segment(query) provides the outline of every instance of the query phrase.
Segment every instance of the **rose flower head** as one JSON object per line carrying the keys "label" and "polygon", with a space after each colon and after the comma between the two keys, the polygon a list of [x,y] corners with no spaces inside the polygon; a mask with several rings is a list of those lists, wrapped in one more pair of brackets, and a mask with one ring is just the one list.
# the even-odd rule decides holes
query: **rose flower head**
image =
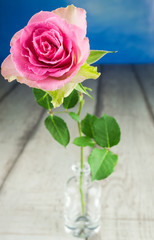
{"label": "rose flower head", "polygon": [[60,8],[52,12],[42,11],[34,15],[30,20],[26,26],[14,35],[11,41],[11,53],[5,60],[2,65],[2,75],[10,81],[17,79],[18,82],[24,83],[31,87],[39,88],[45,90],[51,91],[59,89],[72,79],[86,60],[90,52],[89,45],[89,40],[85,37],[86,33],[86,14],[85,10],[75,7],[72,5],[65,8]]}
{"label": "rose flower head", "polygon": [[97,68],[89,65],[107,53],[106,51],[93,51],[91,56],[90,51],[89,40],[86,36],[87,27],[86,16],[86,12],[83,8],[78,8],[73,5],[70,5],[65,8],[60,8],[51,12],[47,11],[41,11],[33,16],[25,27],[16,33],[12,38],[10,44],[11,47],[9,56],[2,62],[1,71],[3,77],[9,81],[16,80],[29,86],[34,88],[41,89],[49,93],[52,97],[52,102],[55,108],[63,102],[63,98],[68,96],[77,85],[86,79],[91,78],[95,79],[98,78]]}

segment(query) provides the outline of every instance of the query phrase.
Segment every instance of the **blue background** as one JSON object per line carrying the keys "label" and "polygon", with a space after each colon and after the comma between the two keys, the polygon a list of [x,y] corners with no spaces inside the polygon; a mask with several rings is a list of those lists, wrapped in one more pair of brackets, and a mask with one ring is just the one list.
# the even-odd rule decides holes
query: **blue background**
{"label": "blue background", "polygon": [[51,11],[59,7],[64,7],[70,4],[80,7],[85,8],[87,12],[88,30],[87,36],[89,37],[90,41],[91,49],[118,50],[118,54],[109,54],[100,61],[103,63],[143,63],[154,62],[154,0],[79,0],[78,1],[72,0],[59,0],[55,1],[49,0],[18,0],[10,1],[6,0],[0,2],[0,37],[1,41],[0,46],[0,61],[2,62],[5,57],[9,54],[9,46],[10,40],[14,33],[25,26],[32,15],[42,10],[46,10]]}

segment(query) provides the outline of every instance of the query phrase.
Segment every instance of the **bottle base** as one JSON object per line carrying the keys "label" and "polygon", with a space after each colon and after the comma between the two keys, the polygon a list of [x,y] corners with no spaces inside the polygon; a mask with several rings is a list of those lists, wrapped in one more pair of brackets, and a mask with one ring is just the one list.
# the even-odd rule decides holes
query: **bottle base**
{"label": "bottle base", "polygon": [[89,220],[86,216],[81,216],[77,218],[75,222],[74,220],[74,224],[70,225],[72,224],[65,224],[65,229],[67,233],[69,233],[75,237],[82,238],[87,238],[97,233],[98,233],[100,227],[98,223],[96,225],[96,223],[94,224],[90,221]]}

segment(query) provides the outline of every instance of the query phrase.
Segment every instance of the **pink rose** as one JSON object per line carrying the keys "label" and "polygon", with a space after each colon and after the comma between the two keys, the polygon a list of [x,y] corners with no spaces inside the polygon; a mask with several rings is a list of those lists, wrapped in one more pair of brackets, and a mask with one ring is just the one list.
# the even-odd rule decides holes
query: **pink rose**
{"label": "pink rose", "polygon": [[53,91],[61,88],[75,76],[88,57],[90,52],[89,41],[87,37],[85,37],[86,33],[86,11],[71,5],[65,8],[59,8],[52,12],[42,11],[34,15],[30,20],[26,26],[14,35],[11,41],[11,54],[6,58],[2,64],[2,75],[10,81],[17,79],[20,83],[24,83],[29,86],[42,89],[46,91]]}

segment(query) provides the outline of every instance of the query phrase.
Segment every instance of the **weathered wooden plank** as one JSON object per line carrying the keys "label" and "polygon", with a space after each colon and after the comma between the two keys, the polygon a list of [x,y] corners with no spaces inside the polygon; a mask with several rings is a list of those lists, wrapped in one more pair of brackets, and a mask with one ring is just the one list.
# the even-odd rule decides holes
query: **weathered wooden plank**
{"label": "weathered wooden plank", "polygon": [[153,118],[154,120],[154,64],[141,64],[139,65],[134,65],[133,67],[134,73],[135,71],[136,77],[137,77],[142,90],[146,101],[150,111]]}
{"label": "weathered wooden plank", "polygon": [[1,74],[0,75],[0,102],[15,88],[18,84],[14,81],[10,83],[3,78]]}
{"label": "weathered wooden plank", "polygon": [[[138,220],[116,219],[102,219],[102,225],[100,233],[97,235],[97,240],[109,239],[112,240],[112,239],[117,240],[146,240],[152,240],[154,237],[154,230],[153,232],[154,226],[154,222],[149,220],[144,221],[142,220]],[[96,238],[94,235],[90,240],[95,240]]]}
{"label": "weathered wooden plank", "polygon": [[[53,140],[45,128],[43,122],[47,114],[45,114],[36,133],[32,136],[21,155],[17,163],[12,170],[4,184],[0,194],[0,239],[8,240],[12,237],[16,239],[45,239],[43,240],[52,239],[75,239],[64,232],[63,216],[64,192],[64,185],[66,181],[72,174],[70,169],[72,164],[79,161],[79,148],[71,144],[66,149]],[[78,135],[78,132],[76,124],[69,116],[65,114],[63,116],[68,124],[71,134],[71,142],[73,138]],[[87,112],[94,112],[95,101],[87,98],[82,115],[86,115]],[[90,80],[88,86],[94,88],[94,96],[96,93],[97,82],[94,80]],[[85,158],[87,157],[89,150],[85,150]],[[31,111],[32,119],[34,116],[33,110]],[[25,117],[20,116],[21,122]]]}
{"label": "weathered wooden plank", "polygon": [[102,202],[102,219],[115,219],[115,225],[111,224],[108,228],[110,228],[110,233],[102,227],[98,239],[150,239],[154,236],[154,210],[153,206],[154,198],[154,190],[153,186],[154,176],[154,160],[153,162],[154,150],[153,146],[154,138],[154,127],[140,88],[131,67],[126,65],[120,66],[116,66],[105,66],[103,72],[102,86],[103,104],[103,108],[99,115],[104,113],[115,116],[121,126],[122,136],[121,141],[118,147],[114,147],[113,151],[119,154],[119,162],[114,173],[107,179],[102,182],[102,189],[103,193]]}
{"label": "weathered wooden plank", "polygon": [[[107,239],[114,240],[150,240],[154,238],[154,214],[153,203],[154,199],[153,178],[153,149],[152,144],[153,140],[153,126],[142,93],[130,66],[105,66],[103,74],[104,78],[102,88],[103,97],[99,98],[103,103],[103,111],[99,112],[99,115],[104,112],[115,116],[119,122],[122,129],[122,140],[119,146],[113,150],[119,154],[119,163],[114,174],[106,180],[102,181],[102,226],[99,234],[90,239],[97,240]],[[78,160],[79,153],[78,148],[72,145],[65,149],[54,142],[44,127],[42,119],[38,130],[28,143],[18,161],[18,164],[13,168],[4,185],[0,195],[0,239],[10,240],[14,237],[16,239],[42,239],[46,240],[51,239],[75,239],[63,232],[63,194],[64,184],[71,173],[69,169],[72,163]],[[64,120],[68,121],[73,137],[77,134],[75,123],[71,123],[66,115]],[[93,111],[94,103],[89,99],[85,108],[84,114],[89,111]]]}
{"label": "weathered wooden plank", "polygon": [[22,152],[33,130],[42,114],[42,109],[40,109],[34,101],[31,89],[25,86],[21,85],[15,88],[0,104],[0,188],[2,185],[6,178],[16,161],[19,156]]}
{"label": "weathered wooden plank", "polygon": [[[0,223],[4,230],[0,232],[0,240],[10,240],[14,239],[19,240],[32,240],[30,239],[39,240],[73,240],[77,239],[66,233],[63,227],[61,219],[63,216],[61,215],[49,214],[48,210],[40,210],[34,214],[28,214],[24,213],[24,211],[22,215],[20,210],[19,215],[15,212],[11,212],[9,216],[10,216],[13,221],[10,227],[10,221],[8,221],[8,225],[4,222]],[[153,240],[154,238],[153,227],[154,229],[154,223],[151,221],[140,221],[112,219],[102,219],[101,234],[96,235],[88,239],[93,240],[111,239],[118,240]],[[33,223],[33,230],[32,227],[32,221]],[[24,218],[24,224],[22,223]],[[25,226],[25,221],[26,223],[26,229]]]}

